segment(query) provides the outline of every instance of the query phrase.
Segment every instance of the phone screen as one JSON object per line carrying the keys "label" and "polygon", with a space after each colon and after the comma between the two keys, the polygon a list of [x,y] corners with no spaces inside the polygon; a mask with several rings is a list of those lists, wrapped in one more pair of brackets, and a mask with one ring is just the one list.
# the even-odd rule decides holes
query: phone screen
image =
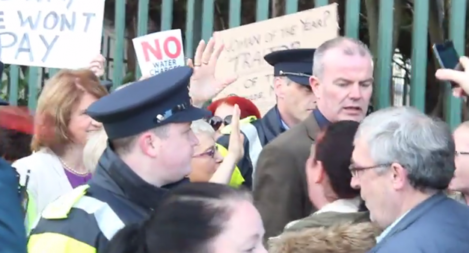
{"label": "phone screen", "polygon": [[455,49],[452,41],[448,41],[442,44],[436,44],[433,46],[433,50],[436,57],[438,61],[442,68],[460,70],[459,57],[459,56]]}

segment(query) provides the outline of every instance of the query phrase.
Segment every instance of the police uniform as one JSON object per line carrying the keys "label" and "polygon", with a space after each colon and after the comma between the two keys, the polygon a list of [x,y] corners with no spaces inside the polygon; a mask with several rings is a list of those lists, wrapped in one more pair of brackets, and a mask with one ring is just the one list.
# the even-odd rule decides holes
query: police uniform
{"label": "police uniform", "polygon": [[[252,187],[253,177],[255,170],[255,166],[262,148],[279,135],[287,130],[287,126],[282,120],[279,112],[277,106],[273,106],[262,118],[255,121],[250,124],[241,125],[241,131],[244,135],[244,157],[238,162],[238,166],[244,179],[244,185],[250,188]],[[274,76],[279,77],[283,76],[300,85],[310,87],[309,79],[312,74],[313,60],[315,49],[290,49],[277,51],[268,54],[263,58],[274,68]],[[216,141],[221,145],[228,148],[229,144],[229,135],[223,135]]]}
{"label": "police uniform", "polygon": [[[32,230],[28,245],[29,253],[42,253],[46,252],[63,253],[87,253],[102,252],[115,233],[127,224],[139,222],[148,217],[166,195],[169,189],[187,180],[182,180],[171,185],[159,188],[147,183],[130,169],[119,157],[109,145],[101,157],[94,175],[87,185],[79,187],[70,193],[63,196],[48,206],[44,211],[41,218],[36,227]],[[110,140],[132,136],[169,123],[189,122],[211,115],[208,111],[192,107],[188,93],[188,86],[193,69],[186,67],[178,67],[145,80],[139,81],[123,89],[118,90],[100,99],[88,108],[87,114],[102,124]]]}

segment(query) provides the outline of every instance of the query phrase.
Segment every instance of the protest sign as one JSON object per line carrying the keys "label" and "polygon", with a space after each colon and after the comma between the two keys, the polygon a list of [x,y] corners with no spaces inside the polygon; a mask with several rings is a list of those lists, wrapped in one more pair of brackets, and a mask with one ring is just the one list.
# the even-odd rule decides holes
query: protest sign
{"label": "protest sign", "polygon": [[338,21],[337,3],[326,6],[312,9],[263,21],[218,32],[214,35],[216,39],[224,41],[225,49],[217,63],[216,76],[222,78],[228,77],[237,74],[239,79],[220,93],[215,100],[231,95],[246,97],[255,103],[263,115],[276,104],[275,94],[273,90],[273,68],[264,60],[264,56],[273,51],[297,48],[316,48],[325,41],[337,37],[339,28]]}
{"label": "protest sign", "polygon": [[86,67],[100,52],[103,24],[104,6],[105,0],[0,0],[0,60],[7,64],[11,64],[46,67],[51,68],[67,68],[72,69]]}
{"label": "protest sign", "polygon": [[176,67],[185,65],[181,30],[177,29],[175,30],[163,31],[139,37],[133,39],[133,42],[140,68],[143,76],[148,75],[153,76]]}

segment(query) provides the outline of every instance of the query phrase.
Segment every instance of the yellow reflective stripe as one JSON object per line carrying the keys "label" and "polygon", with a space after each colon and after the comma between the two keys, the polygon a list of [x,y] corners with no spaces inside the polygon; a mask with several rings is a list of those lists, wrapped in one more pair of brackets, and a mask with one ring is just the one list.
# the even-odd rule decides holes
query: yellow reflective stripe
{"label": "yellow reflective stripe", "polygon": [[126,225],[123,222],[107,203],[91,197],[87,196],[83,196],[76,204],[75,202],[74,208],[77,208],[95,216],[99,229],[108,240],[111,240],[114,235],[121,229]]}
{"label": "yellow reflective stripe", "polygon": [[35,201],[31,194],[28,192],[25,193],[28,195],[28,203],[26,211],[25,224],[27,235],[29,235],[30,231],[33,229],[37,219],[36,214],[36,206]]}
{"label": "yellow reflective stripe", "polygon": [[[237,188],[243,184],[245,180],[240,171],[238,167],[236,166],[232,174],[229,184],[231,186]],[[217,149],[224,158],[226,156],[228,151],[227,150],[225,147],[217,143],[216,142]]]}
{"label": "yellow reflective stripe", "polygon": [[28,253],[95,253],[98,251],[94,247],[70,237],[61,234],[55,233],[43,233],[41,234],[37,234],[30,236],[28,243]]}
{"label": "yellow reflective stripe", "polygon": [[68,217],[68,214],[73,206],[81,197],[85,195],[89,186],[87,185],[83,185],[76,188],[70,192],[61,196],[55,201],[54,201],[45,208],[41,216],[46,219],[64,219]]}

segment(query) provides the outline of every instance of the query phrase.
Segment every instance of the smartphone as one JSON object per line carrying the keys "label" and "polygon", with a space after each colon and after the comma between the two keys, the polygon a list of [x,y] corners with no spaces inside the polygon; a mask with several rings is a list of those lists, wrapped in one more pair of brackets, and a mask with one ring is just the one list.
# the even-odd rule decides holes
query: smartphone
{"label": "smartphone", "polygon": [[[439,44],[434,44],[432,48],[435,56],[441,68],[449,69],[453,69],[459,71],[464,71],[463,67],[462,66],[459,62],[460,57],[457,52],[452,41],[446,41],[446,42]],[[451,82],[452,87],[453,86],[457,86],[457,84]]]}

